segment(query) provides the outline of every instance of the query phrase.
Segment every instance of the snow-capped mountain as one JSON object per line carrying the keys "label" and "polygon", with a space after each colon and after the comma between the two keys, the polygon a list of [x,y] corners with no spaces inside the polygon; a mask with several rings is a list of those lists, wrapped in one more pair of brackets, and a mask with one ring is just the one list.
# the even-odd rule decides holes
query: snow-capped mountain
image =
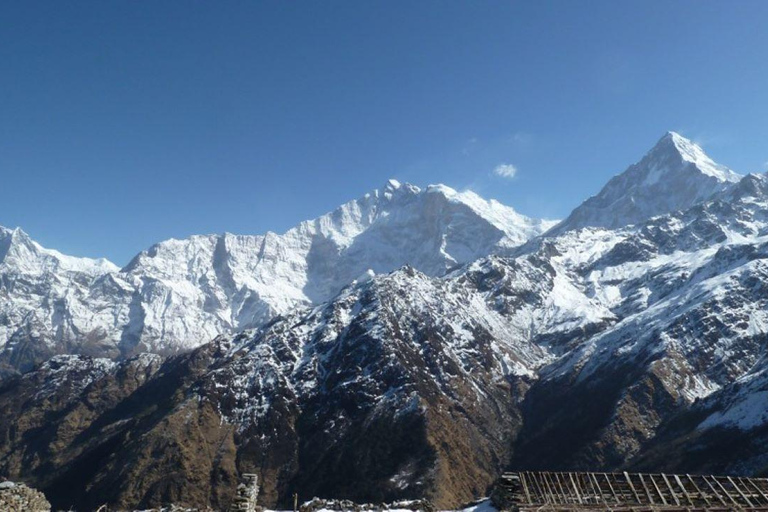
{"label": "snow-capped mountain", "polygon": [[[612,231],[594,228],[570,232],[541,244],[540,252],[559,255],[552,258],[571,278],[572,284],[612,313],[603,323],[587,333],[559,338],[569,346],[560,357],[539,371],[539,380],[526,399],[526,426],[517,446],[517,463],[527,467],[627,467],[642,459],[644,451],[675,416],[750,374],[765,356],[768,327],[764,312],[768,302],[768,253],[766,249],[768,230],[768,179],[763,175],[749,175],[735,186],[688,210],[655,218],[632,227]],[[677,458],[679,465],[668,470],[701,471],[695,464]],[[741,472],[760,469],[741,465]]]}
{"label": "snow-capped mountain", "polygon": [[[628,183],[680,183],[679,196],[646,211],[610,204],[610,212],[632,212],[632,221],[553,231],[521,241],[545,229],[543,222],[505,221],[502,207],[437,187],[425,190],[393,185],[360,201],[410,197],[405,203],[343,239],[330,213],[321,238],[337,247],[319,260],[341,262],[358,242],[373,257],[398,266],[397,251],[422,247],[409,239],[378,243],[417,227],[429,247],[412,264],[387,273],[354,268],[344,277],[329,270],[314,275],[310,265],[313,242],[289,245],[303,236],[277,237],[265,254],[301,254],[295,266],[269,266],[296,295],[295,306],[244,332],[223,335],[193,351],[165,359],[146,354],[118,362],[81,356],[58,356],[0,389],[0,472],[47,490],[57,506],[90,508],[99,504],[156,506],[165,500],[195,506],[226,504],[238,472],[257,472],[264,487],[264,504],[286,504],[294,491],[370,501],[427,496],[445,508],[483,496],[502,468],[615,470],[636,467],[654,471],[760,473],[768,467],[768,377],[768,176],[751,174],[738,180],[680,137],[670,133],[638,164],[611,182]],[[222,282],[250,251],[236,252],[227,236],[160,243],[120,271],[93,272],[86,290],[108,290],[103,283],[136,282],[137,304],[155,304],[157,290]],[[535,226],[519,238],[501,228],[510,224]],[[226,248],[223,266],[213,264],[219,243]],[[318,236],[315,221],[294,229]],[[615,199],[636,205],[638,192]],[[475,226],[485,226],[480,242],[473,240]],[[289,280],[277,269],[298,269]]]}
{"label": "snow-capped mountain", "polygon": [[641,160],[610,180],[597,195],[589,198],[572,212],[562,223],[553,228],[550,234],[560,234],[566,231],[586,227],[598,227],[617,228],[641,222],[654,216],[685,209],[708,198],[739,180],[741,176],[726,167],[713,162],[698,145],[674,132],[668,132]]}
{"label": "snow-capped mountain", "polygon": [[[69,333],[72,337],[99,329],[102,325],[93,319],[93,311],[104,306],[104,301],[93,301],[89,304],[92,288],[104,277],[115,273],[120,269],[106,260],[95,260],[66,256],[56,251],[44,248],[32,240],[20,229],[10,230],[0,227],[0,344],[4,347],[15,347],[15,353],[8,352],[2,361],[7,365],[16,366],[19,360],[41,360],[51,355],[45,344],[56,336],[66,339],[68,335],[65,330],[73,318],[77,318],[79,331]],[[91,340],[82,338],[79,343],[86,348]],[[64,351],[70,347],[62,346],[59,350]]]}
{"label": "snow-capped mountain", "polygon": [[440,275],[452,266],[516,246],[550,228],[554,222],[530,219],[495,201],[487,201],[471,192],[458,192],[441,184],[423,189],[392,180],[383,187],[314,220],[304,222],[281,235],[270,233],[261,236],[211,235],[164,241],[137,255],[125,268],[119,269],[106,261],[71,258],[39,246],[20,230],[0,232],[0,327],[0,344],[4,363],[23,368],[54,353],[79,353],[116,358],[143,351],[167,353],[190,349],[212,340],[217,335],[259,325],[297,305],[318,303],[329,299],[353,280],[375,273],[388,272],[408,263],[428,275]]}

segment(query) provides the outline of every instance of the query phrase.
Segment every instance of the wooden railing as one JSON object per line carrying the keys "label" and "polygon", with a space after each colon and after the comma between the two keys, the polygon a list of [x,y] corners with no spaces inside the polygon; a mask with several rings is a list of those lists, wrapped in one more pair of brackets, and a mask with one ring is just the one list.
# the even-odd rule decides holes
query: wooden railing
{"label": "wooden railing", "polygon": [[542,472],[505,473],[495,487],[492,498],[498,508],[508,510],[579,510],[583,509],[614,510],[763,510],[768,511],[768,479],[724,476],[684,475],[673,475],[658,473]]}

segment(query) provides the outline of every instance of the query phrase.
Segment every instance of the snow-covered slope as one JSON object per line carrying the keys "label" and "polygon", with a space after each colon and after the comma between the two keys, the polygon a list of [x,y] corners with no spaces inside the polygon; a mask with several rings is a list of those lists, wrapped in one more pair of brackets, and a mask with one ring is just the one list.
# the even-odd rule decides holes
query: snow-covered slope
{"label": "snow-covered slope", "polygon": [[[643,454],[643,446],[652,442],[666,422],[698,401],[716,393],[748,375],[766,355],[768,292],[768,183],[765,175],[749,175],[732,187],[687,210],[655,218],[636,226],[615,230],[588,228],[541,241],[538,254],[586,295],[611,312],[592,332],[571,334],[559,339],[569,345],[552,363],[538,371],[540,381],[526,400],[529,404],[528,431],[517,450],[520,464],[572,467],[582,465],[621,467]],[[753,404],[765,397],[756,395],[741,402]],[[570,310],[580,318],[587,318],[578,308]],[[603,243],[583,244],[589,240],[602,239]]]}
{"label": "snow-covered slope", "polygon": [[708,198],[739,180],[741,176],[727,168],[712,161],[698,145],[674,132],[669,132],[638,162],[610,180],[597,195],[589,198],[572,212],[562,223],[553,228],[550,234],[561,234],[569,230],[592,226],[596,227],[617,228],[644,221],[652,217],[684,209]]}
{"label": "snow-covered slope", "polygon": [[408,263],[428,275],[440,275],[453,266],[520,245],[552,226],[552,222],[530,219],[497,202],[484,200],[472,192],[459,192],[440,184],[423,189],[391,180],[385,186],[316,219],[302,223],[283,234],[268,233],[260,236],[208,235],[162,242],[137,255],[125,268],[119,270],[108,262],[70,258],[42,248],[20,231],[0,231],[0,292],[5,300],[0,305],[0,339],[5,362],[17,367],[54,353],[82,353],[111,357],[125,356],[143,350],[166,353],[194,348],[220,334],[256,326],[298,305],[325,302],[346,285],[370,272],[388,272]]}

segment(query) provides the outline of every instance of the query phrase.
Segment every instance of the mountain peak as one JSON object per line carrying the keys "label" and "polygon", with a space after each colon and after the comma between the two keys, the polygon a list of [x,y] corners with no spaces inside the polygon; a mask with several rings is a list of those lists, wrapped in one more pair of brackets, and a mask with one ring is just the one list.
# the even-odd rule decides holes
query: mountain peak
{"label": "mountain peak", "polygon": [[10,252],[20,250],[32,253],[36,252],[36,248],[34,244],[27,234],[22,229],[18,227],[11,229],[0,226],[0,264],[4,261]]}
{"label": "mountain peak", "polygon": [[566,220],[547,233],[551,235],[563,233],[568,230],[586,227],[604,227],[613,229],[642,222],[652,217],[687,208],[724,190],[740,180],[741,176],[726,167],[716,163],[706,155],[701,147],[678,133],[670,131],[662,137],[642,159],[611,179],[598,194],[588,199],[573,211]]}
{"label": "mountain peak", "polygon": [[650,152],[645,157],[657,157],[661,154],[667,155],[671,152],[680,157],[683,162],[693,164],[695,168],[705,175],[710,176],[720,181],[734,183],[740,180],[742,176],[722,165],[715,163],[704,151],[699,145],[687,138],[673,131],[670,131],[661,138]]}
{"label": "mountain peak", "polygon": [[673,131],[668,131],[656,144],[649,152],[650,153],[657,151],[672,151],[678,154],[682,157],[693,157],[697,154],[704,154],[700,146],[699,146],[689,139]]}
{"label": "mountain peak", "polygon": [[25,273],[29,275],[40,275],[55,267],[65,271],[71,271],[90,276],[103,274],[117,271],[118,267],[104,258],[95,259],[70,256],[63,254],[58,251],[44,247],[34,240],[24,231],[18,227],[11,229],[0,226],[0,263],[4,263],[10,266],[11,271]]}
{"label": "mountain peak", "polygon": [[389,200],[396,197],[407,196],[420,193],[421,189],[418,187],[408,183],[402,183],[395,179],[389,179],[382,188],[373,191],[373,195],[376,197],[382,197]]}
{"label": "mountain peak", "polygon": [[385,189],[395,190],[399,189],[402,185],[401,184],[398,180],[394,179],[389,179],[385,185]]}

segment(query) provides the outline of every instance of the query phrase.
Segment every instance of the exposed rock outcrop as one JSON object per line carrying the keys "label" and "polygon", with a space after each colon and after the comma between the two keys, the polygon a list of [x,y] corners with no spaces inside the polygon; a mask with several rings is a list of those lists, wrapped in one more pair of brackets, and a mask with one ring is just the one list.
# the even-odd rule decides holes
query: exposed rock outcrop
{"label": "exposed rock outcrop", "polygon": [[0,483],[0,510],[4,512],[51,512],[51,506],[42,493],[23,484],[20,484],[9,481]]}

